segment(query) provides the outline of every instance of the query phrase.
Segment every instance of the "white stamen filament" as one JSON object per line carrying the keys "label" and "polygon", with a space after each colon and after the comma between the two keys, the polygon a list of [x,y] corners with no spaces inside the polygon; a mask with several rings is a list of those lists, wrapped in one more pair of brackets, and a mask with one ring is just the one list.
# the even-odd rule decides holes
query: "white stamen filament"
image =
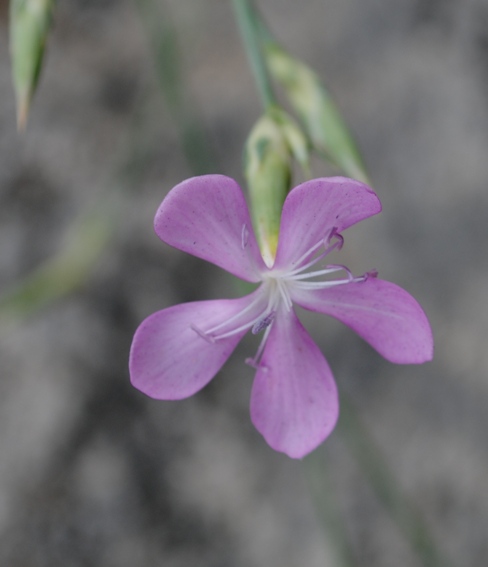
{"label": "white stamen filament", "polygon": [[230,337],[242,331],[253,327],[259,323],[262,318],[261,314],[260,316],[256,318],[252,321],[244,324],[237,328],[231,330],[225,333],[220,334],[216,336],[213,336],[214,340],[218,340]]}
{"label": "white stamen filament", "polygon": [[[342,265],[334,264],[327,265],[321,269],[307,272],[307,270],[319,262],[334,250],[343,246],[343,239],[335,227],[329,231],[328,235],[308,249],[297,261],[291,264],[292,269],[288,270],[276,269],[271,268],[260,273],[256,272],[259,279],[262,283],[253,300],[240,311],[229,318],[207,330],[202,330],[195,325],[191,325],[192,329],[201,337],[209,343],[213,343],[251,329],[253,334],[264,332],[256,354],[253,358],[246,359],[246,363],[258,368],[268,338],[275,321],[275,316],[279,309],[283,307],[289,312],[293,307],[292,295],[294,289],[309,290],[318,290],[353,283],[359,283],[377,275],[376,271],[368,272],[355,278],[348,268]],[[251,258],[248,243],[249,232],[245,223],[242,227],[241,240],[242,247]],[[304,281],[335,273],[340,271],[346,272],[346,277],[322,281]],[[259,314],[250,320],[246,320],[253,310],[255,314],[258,308]],[[333,237],[338,240],[331,244]],[[321,247],[325,248],[317,254]],[[316,258],[310,259],[314,254]]]}
{"label": "white stamen filament", "polygon": [[359,283],[365,281],[368,277],[365,275],[355,278],[349,279],[333,280],[325,282],[298,282],[297,285],[300,289],[310,289],[308,290],[317,289],[323,289],[333,287],[350,283]]}
{"label": "white stamen filament", "polygon": [[[258,303],[263,299],[258,295],[255,299],[242,310],[231,317],[227,320],[206,331],[206,334],[211,335],[223,327],[227,326],[230,323],[246,314],[249,311]],[[248,324],[252,326],[251,322]]]}
{"label": "white stamen filament", "polygon": [[276,281],[278,288],[279,293],[284,303],[287,310],[288,311],[292,310],[291,309],[293,304],[286,283],[283,279],[277,279]]}
{"label": "white stamen filament", "polygon": [[[293,262],[293,265],[297,265],[300,266],[301,262],[307,259],[313,253],[323,244],[324,244],[326,239],[320,241],[314,245],[306,252],[295,262]],[[302,272],[303,267],[301,267],[297,269]]]}
{"label": "white stamen filament", "polygon": [[[287,273],[287,277],[303,272],[318,262],[337,248],[342,248],[344,242],[342,236],[334,231],[336,231],[335,226],[329,233],[329,235],[314,245],[304,254],[300,258],[294,265],[298,264],[299,267]],[[320,255],[314,258],[304,265],[300,266],[300,263],[310,256],[314,252],[319,249],[322,244],[324,245],[325,249]],[[334,235],[339,239],[332,245],[330,245],[330,240]]]}
{"label": "white stamen filament", "polygon": [[264,333],[262,338],[255,356],[252,358],[246,358],[245,362],[255,368],[258,369],[260,365],[260,359],[262,354],[264,350],[264,347],[267,341],[272,325],[269,325],[266,329]]}
{"label": "white stamen filament", "polygon": [[317,271],[313,272],[308,272],[303,274],[299,274],[289,277],[290,280],[294,281],[316,277],[321,275],[325,275],[339,271],[343,270],[343,267],[335,266],[329,266],[322,270]]}

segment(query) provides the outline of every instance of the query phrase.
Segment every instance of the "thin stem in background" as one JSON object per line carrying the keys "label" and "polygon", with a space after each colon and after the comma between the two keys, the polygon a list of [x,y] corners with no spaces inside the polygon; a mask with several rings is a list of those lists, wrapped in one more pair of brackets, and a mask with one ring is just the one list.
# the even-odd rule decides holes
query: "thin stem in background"
{"label": "thin stem in background", "polygon": [[358,564],[347,535],[343,520],[336,504],[334,492],[331,483],[324,457],[323,451],[319,450],[306,457],[303,463],[309,490],[316,512],[324,529],[325,537],[333,546],[337,562],[339,567],[357,567]]}
{"label": "thin stem in background", "polygon": [[151,0],[135,0],[141,20],[145,28],[152,56],[154,60],[156,73],[163,98],[178,128],[183,152],[191,171],[194,176],[213,172],[218,169],[216,165],[216,159],[206,138],[205,130],[194,109],[190,94],[185,85],[184,73],[182,69],[177,30],[173,24],[169,8],[166,4],[164,12]]}
{"label": "thin stem in background", "polygon": [[[80,213],[63,237],[64,241],[59,250],[25,277],[0,294],[0,318],[2,324],[17,323],[79,290],[89,279],[103,255],[110,246],[119,228],[119,221],[125,217],[124,208],[129,204],[121,197],[140,183],[153,148],[152,140],[147,140],[144,127],[148,119],[143,97],[142,102],[132,118],[125,140],[120,144],[119,151],[121,157],[113,179],[104,193],[93,203]],[[154,3],[147,0],[136,0],[143,20],[147,27],[149,42],[153,52],[159,84],[165,101],[177,125],[183,152],[192,174],[196,175],[216,170],[215,159],[205,138],[204,130],[192,109],[188,95],[185,91],[177,45],[176,29],[169,23],[171,19],[166,12],[164,19],[155,12]]]}
{"label": "thin stem in background", "polygon": [[[344,435],[352,453],[379,499],[422,562],[425,567],[447,567],[449,564],[439,550],[420,512],[401,491],[383,456],[373,442],[363,424],[360,423],[358,412],[346,396],[342,394],[341,411],[341,426],[339,430]],[[261,49],[262,41],[270,43],[275,42],[262,18],[250,0],[233,0],[234,6],[242,11],[240,23],[241,29],[247,26],[243,33],[250,60],[254,67],[254,74],[264,101],[267,105],[274,102],[267,72]],[[339,542],[337,546],[344,566],[354,565],[354,557],[348,545],[335,510],[327,510],[327,505],[331,505],[330,492],[325,479],[322,484],[323,495],[318,489],[316,483],[320,483],[317,461],[313,461],[308,474],[315,478],[313,491],[320,500],[318,504],[319,514],[324,525],[332,533],[335,540]],[[341,129],[346,129],[342,124],[342,118],[338,115],[333,122],[337,126],[339,120]]]}
{"label": "thin stem in background", "polygon": [[275,99],[262,49],[259,27],[260,23],[255,11],[250,0],[232,0],[236,17],[239,27],[247,55],[261,99],[263,105],[266,111],[275,103]]}
{"label": "thin stem in background", "polygon": [[384,457],[361,420],[358,412],[351,400],[345,393],[341,391],[341,416],[338,430],[344,437],[361,470],[368,480],[377,497],[396,524],[425,567],[450,567],[450,563],[439,550],[421,513],[417,508],[402,491]]}
{"label": "thin stem in background", "polygon": [[[139,185],[142,179],[152,152],[153,143],[146,139],[143,129],[148,120],[142,103],[132,115],[126,134],[115,151],[118,156],[115,160],[118,164],[112,178],[107,184],[106,189],[79,213],[61,237],[62,244],[54,254],[34,269],[22,279],[0,293],[0,323],[2,327],[19,323],[56,302],[79,291],[87,282],[112,244],[120,225],[120,221],[126,218],[126,208],[132,205],[126,197],[133,187]],[[141,101],[145,100],[145,95],[141,95]]]}

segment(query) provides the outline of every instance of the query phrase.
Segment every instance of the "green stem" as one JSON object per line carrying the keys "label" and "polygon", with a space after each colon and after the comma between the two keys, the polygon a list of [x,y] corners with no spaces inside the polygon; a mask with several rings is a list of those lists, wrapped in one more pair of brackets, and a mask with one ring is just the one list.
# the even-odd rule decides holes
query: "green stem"
{"label": "green stem", "polygon": [[313,503],[324,530],[326,537],[334,547],[337,564],[341,567],[355,567],[358,565],[351,545],[348,539],[346,529],[336,502],[334,496],[335,490],[331,484],[323,451],[318,450],[307,457],[303,462],[305,469],[305,473]]}
{"label": "green stem", "polygon": [[341,423],[340,431],[344,436],[363,473],[367,478],[376,495],[390,515],[412,548],[417,554],[424,567],[447,567],[451,564],[438,548],[421,513],[413,503],[404,495],[386,461],[362,422],[354,405],[347,395],[342,391],[341,396]]}
{"label": "green stem", "polygon": [[248,58],[263,105],[266,110],[270,108],[276,102],[263,54],[261,44],[259,28],[260,24],[253,7],[251,0],[232,0],[236,17]]}
{"label": "green stem", "polygon": [[135,0],[135,4],[138,10],[142,22],[146,30],[146,34],[155,64],[155,71],[164,100],[178,129],[183,153],[193,175],[200,175],[217,170],[216,159],[206,138],[204,128],[195,110],[191,95],[187,87],[181,63],[177,27],[173,24],[169,7],[165,6],[164,14],[159,8],[159,4],[150,0]]}

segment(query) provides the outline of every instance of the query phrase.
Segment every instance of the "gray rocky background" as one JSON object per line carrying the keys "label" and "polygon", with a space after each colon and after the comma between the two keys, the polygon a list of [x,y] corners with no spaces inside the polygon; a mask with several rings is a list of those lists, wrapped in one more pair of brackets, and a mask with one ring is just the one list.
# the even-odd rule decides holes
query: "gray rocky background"
{"label": "gray rocky background", "polygon": [[[247,410],[253,372],[242,362],[257,346],[246,339],[213,383],[192,399],[176,403],[151,401],[129,386],[126,360],[134,329],[147,314],[178,302],[232,294],[232,283],[218,270],[163,245],[152,232],[152,218],[158,204],[173,185],[193,173],[182,151],[178,122],[163,99],[140,11],[130,0],[66,0],[59,2],[44,71],[26,134],[17,135],[8,56],[7,1],[0,2],[0,291],[8,290],[59,249],[70,226],[84,210],[101,207],[101,195],[111,195],[110,212],[116,211],[114,234],[84,287],[17,323],[0,322],[0,565],[7,567],[162,567],[340,567],[336,536],[322,526],[317,515],[318,490],[310,490],[310,461],[341,521],[357,565],[364,567],[418,567],[423,565],[372,488],[347,439],[343,421],[316,457],[298,463],[269,449],[251,425]],[[357,273],[373,268],[410,291],[425,307],[435,331],[436,360],[424,366],[395,366],[383,360],[350,331],[328,318],[305,317],[308,326],[329,360],[341,390],[356,405],[363,424],[394,475],[398,487],[421,513],[432,536],[454,566],[480,567],[488,562],[488,265],[488,4],[487,0],[264,0],[259,3],[277,37],[294,53],[313,65],[325,80],[355,134],[384,207],[382,215],[348,231],[342,260]],[[203,160],[199,170],[220,172],[242,180],[240,150],[261,109],[227,0],[153,0],[178,31],[189,109],[200,118],[213,161]],[[322,164],[316,164],[315,175],[333,173]]]}

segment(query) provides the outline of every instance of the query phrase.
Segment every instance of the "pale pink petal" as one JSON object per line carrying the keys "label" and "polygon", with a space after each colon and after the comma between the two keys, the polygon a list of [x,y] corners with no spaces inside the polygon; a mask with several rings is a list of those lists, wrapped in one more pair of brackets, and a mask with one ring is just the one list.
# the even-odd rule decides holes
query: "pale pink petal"
{"label": "pale pink petal", "polygon": [[[200,335],[222,322],[227,321],[251,304],[256,297],[255,292],[243,298],[232,300],[216,300],[187,303],[174,306],[155,313],[144,320],[135,333],[131,349],[129,365],[131,381],[134,386],[152,398],[171,400],[189,397],[205,386],[216,374],[228,358],[246,331],[245,329],[229,337],[211,342],[211,338],[205,338]],[[229,324],[225,330],[235,328],[257,316],[251,308],[239,321],[234,320],[234,325]],[[197,328],[201,334],[193,329]]]}
{"label": "pale pink petal", "polygon": [[295,262],[313,246],[325,238],[334,227],[339,233],[352,225],[381,211],[381,204],[374,191],[364,184],[351,179],[340,177],[313,179],[295,187],[286,198],[282,212],[279,241],[275,267],[288,267]]}
{"label": "pale pink petal", "polygon": [[273,449],[285,453],[293,458],[301,458],[317,447],[332,431],[336,423],[338,415],[338,396],[336,386],[330,369],[323,355],[301,324],[294,312],[279,311],[273,324],[253,386],[251,400],[251,416],[253,423]]}
{"label": "pale pink petal", "polygon": [[363,282],[346,284],[321,290],[305,291],[297,289],[293,291],[293,300],[304,308],[333,316],[349,326],[388,360],[395,363],[421,363],[431,360],[433,356],[433,341],[432,332],[426,315],[416,300],[407,292],[395,284],[375,278],[370,278]]}
{"label": "pale pink petal", "polygon": [[264,266],[254,234],[248,208],[243,194],[237,183],[231,178],[220,175],[205,175],[187,179],[172,189],[163,201],[156,214],[154,224],[157,235],[165,242],[181,250],[220,266],[229,272],[247,281],[255,282],[259,281],[258,271]]}

